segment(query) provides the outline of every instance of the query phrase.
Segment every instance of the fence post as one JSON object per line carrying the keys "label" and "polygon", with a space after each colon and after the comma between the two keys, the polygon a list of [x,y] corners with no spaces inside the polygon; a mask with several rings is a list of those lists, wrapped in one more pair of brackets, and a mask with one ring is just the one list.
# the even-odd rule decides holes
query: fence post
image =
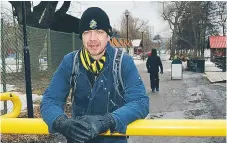
{"label": "fence post", "polygon": [[73,44],[72,49],[74,52],[75,50],[75,33],[73,31],[72,36],[72,46]]}
{"label": "fence post", "polygon": [[52,59],[51,54],[51,36],[50,32],[51,32],[49,27],[48,31],[47,42],[47,60],[48,64],[47,62],[48,67],[48,71],[51,71],[52,73],[52,66],[51,57]]}
{"label": "fence post", "polygon": [[[6,92],[6,65],[5,60],[6,56],[5,58],[6,54],[4,40],[5,36],[4,35],[3,18],[1,18],[1,54],[2,66],[1,81],[3,88],[2,87],[3,91],[1,92]],[[7,101],[4,101],[4,107],[3,114],[6,114],[7,112]]]}

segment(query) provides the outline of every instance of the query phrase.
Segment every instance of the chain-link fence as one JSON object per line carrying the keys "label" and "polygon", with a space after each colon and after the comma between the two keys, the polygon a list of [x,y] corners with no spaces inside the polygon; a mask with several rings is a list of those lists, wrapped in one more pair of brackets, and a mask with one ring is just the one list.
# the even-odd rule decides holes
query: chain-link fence
{"label": "chain-link fence", "polygon": [[[68,33],[53,31],[49,29],[41,29],[27,26],[27,34],[30,57],[31,76],[32,82],[32,87],[33,99],[36,98],[34,94],[41,95],[48,85],[52,75],[62,60],[63,56],[72,51],[81,48],[82,43],[77,34],[72,33]],[[24,59],[23,50],[24,46],[23,41],[23,33],[22,26],[14,23],[8,23],[1,19],[1,58],[0,62],[1,72],[1,92],[5,92],[10,91],[19,92],[20,97],[22,102],[22,108],[25,108],[27,104],[26,101],[26,93],[24,73]],[[1,101],[1,108],[8,112],[12,112],[12,103],[9,101],[5,107]]]}

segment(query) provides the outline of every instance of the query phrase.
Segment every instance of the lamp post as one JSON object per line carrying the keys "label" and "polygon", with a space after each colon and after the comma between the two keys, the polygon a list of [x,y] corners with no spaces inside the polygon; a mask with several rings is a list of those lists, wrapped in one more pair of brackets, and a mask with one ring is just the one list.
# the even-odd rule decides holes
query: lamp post
{"label": "lamp post", "polygon": [[32,118],[34,117],[33,114],[33,108],[32,95],[31,78],[30,60],[30,56],[29,49],[27,41],[26,24],[26,10],[25,3],[23,0],[22,5],[22,15],[23,29],[24,45],[24,50],[23,48],[24,53],[24,57],[25,73],[26,89],[27,105],[28,118]]}
{"label": "lamp post", "polygon": [[143,39],[143,35],[144,31],[141,32],[142,34],[141,46],[143,51],[143,62],[144,60],[145,57],[144,56],[145,56],[144,51]]}
{"label": "lamp post", "polygon": [[126,35],[127,41],[127,53],[129,53],[128,46],[128,40],[129,42],[128,37],[128,23],[129,11],[127,9],[125,12],[126,20],[126,22],[127,26],[126,24],[127,30],[127,37]]}

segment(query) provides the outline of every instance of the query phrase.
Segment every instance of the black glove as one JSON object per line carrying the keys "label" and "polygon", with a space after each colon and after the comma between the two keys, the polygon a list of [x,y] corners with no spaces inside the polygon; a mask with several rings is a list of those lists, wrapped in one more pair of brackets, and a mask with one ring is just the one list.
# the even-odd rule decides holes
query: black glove
{"label": "black glove", "polygon": [[81,120],[78,119],[80,118],[75,119],[71,118],[67,118],[65,115],[61,115],[63,116],[60,116],[54,121],[53,126],[56,131],[61,133],[68,139],[73,143],[83,143],[91,139],[96,136],[98,135],[96,134],[91,134],[95,132],[90,130],[92,130],[92,129],[90,125],[85,122]]}
{"label": "black glove", "polygon": [[163,74],[163,71],[159,72],[162,74]]}
{"label": "black glove", "polygon": [[95,132],[90,134],[98,134],[106,132],[109,129],[114,129],[116,123],[114,119],[110,113],[105,114],[104,116],[100,115],[86,115],[81,117],[81,121],[82,120],[86,122],[90,125],[93,130],[90,131],[94,131]]}

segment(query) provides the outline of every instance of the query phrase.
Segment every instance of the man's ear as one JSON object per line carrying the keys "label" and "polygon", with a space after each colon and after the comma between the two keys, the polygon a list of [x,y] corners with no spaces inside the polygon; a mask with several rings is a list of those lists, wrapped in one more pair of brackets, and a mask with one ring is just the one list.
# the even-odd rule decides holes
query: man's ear
{"label": "man's ear", "polygon": [[108,41],[110,41],[110,36],[108,34]]}

